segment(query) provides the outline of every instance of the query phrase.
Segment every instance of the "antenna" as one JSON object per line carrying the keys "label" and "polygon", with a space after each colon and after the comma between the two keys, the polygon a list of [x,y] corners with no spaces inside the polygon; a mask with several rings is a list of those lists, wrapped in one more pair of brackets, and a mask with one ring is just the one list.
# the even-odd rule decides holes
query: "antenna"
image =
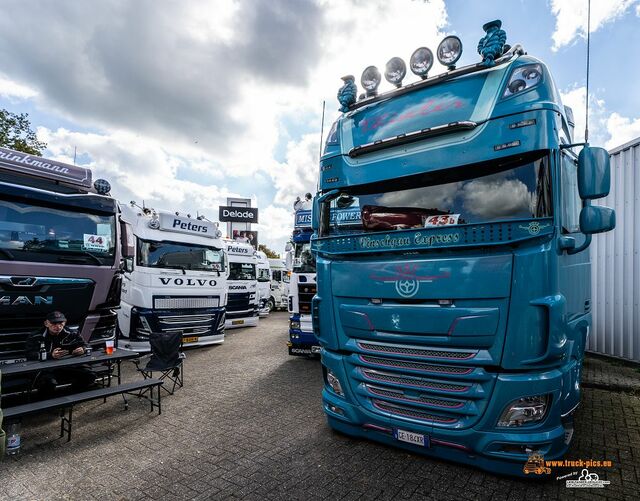
{"label": "antenna", "polygon": [[590,10],[591,0],[587,0],[588,2],[587,45],[586,73],[586,106],[585,129],[585,143],[589,144],[588,143],[589,139],[589,130],[588,126],[589,120],[589,85],[590,63]]}
{"label": "antenna", "polygon": [[74,146],[74,158],[73,162],[75,166],[76,164],[76,160],[77,148],[78,147]]}
{"label": "antenna", "polygon": [[320,139],[320,149],[319,158],[321,158],[322,154],[322,150],[323,132],[325,113],[325,102],[323,99],[322,110],[321,130]]}

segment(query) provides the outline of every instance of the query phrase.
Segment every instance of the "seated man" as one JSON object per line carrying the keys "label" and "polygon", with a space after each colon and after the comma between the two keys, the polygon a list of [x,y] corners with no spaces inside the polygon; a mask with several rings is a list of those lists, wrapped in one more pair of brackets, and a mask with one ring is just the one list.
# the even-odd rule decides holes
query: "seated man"
{"label": "seated man", "polygon": [[[30,336],[26,343],[27,358],[31,360],[41,360],[41,352],[46,353],[46,359],[59,359],[68,355],[79,356],[84,354],[86,344],[80,335],[65,328],[66,318],[62,312],[55,311],[48,314],[44,322],[44,329]],[[39,395],[43,398],[51,398],[55,392],[56,386],[60,384],[71,384],[73,392],[80,392],[85,390],[95,382],[95,376],[85,364],[71,367],[49,368],[38,373],[34,385],[38,390]]]}

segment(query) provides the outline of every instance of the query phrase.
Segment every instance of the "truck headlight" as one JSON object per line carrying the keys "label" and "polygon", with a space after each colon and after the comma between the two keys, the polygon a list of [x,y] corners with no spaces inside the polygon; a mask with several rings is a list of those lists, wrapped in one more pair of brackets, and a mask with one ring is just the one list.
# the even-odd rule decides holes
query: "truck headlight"
{"label": "truck headlight", "polygon": [[290,321],[290,329],[300,329],[300,322],[298,321]]}
{"label": "truck headlight", "polygon": [[497,425],[500,427],[515,427],[534,422],[540,421],[545,417],[549,401],[549,395],[538,395],[536,396],[523,397],[513,401],[506,406],[499,419]]}
{"label": "truck headlight", "polygon": [[336,394],[340,396],[344,396],[344,393],[341,384],[339,380],[331,370],[327,370],[326,377],[327,383]]}
{"label": "truck headlight", "polygon": [[502,97],[508,97],[530,89],[538,85],[542,80],[542,68],[540,64],[533,64],[515,68],[512,72]]}

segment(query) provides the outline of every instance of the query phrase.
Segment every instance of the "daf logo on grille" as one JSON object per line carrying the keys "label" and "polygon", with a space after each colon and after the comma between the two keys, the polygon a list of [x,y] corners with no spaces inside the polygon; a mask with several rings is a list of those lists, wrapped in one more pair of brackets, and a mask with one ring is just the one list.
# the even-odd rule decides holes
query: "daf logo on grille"
{"label": "daf logo on grille", "polygon": [[38,280],[34,277],[11,277],[10,280],[11,284],[18,287],[31,287],[35,285],[37,281]]}

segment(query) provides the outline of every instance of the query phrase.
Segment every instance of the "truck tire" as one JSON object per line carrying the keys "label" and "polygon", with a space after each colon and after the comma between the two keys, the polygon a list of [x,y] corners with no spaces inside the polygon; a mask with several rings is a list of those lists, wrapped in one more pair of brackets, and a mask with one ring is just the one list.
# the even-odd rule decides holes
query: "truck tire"
{"label": "truck tire", "polygon": [[274,311],[275,309],[275,302],[273,298],[272,297],[268,300],[267,304],[267,308],[269,312]]}

